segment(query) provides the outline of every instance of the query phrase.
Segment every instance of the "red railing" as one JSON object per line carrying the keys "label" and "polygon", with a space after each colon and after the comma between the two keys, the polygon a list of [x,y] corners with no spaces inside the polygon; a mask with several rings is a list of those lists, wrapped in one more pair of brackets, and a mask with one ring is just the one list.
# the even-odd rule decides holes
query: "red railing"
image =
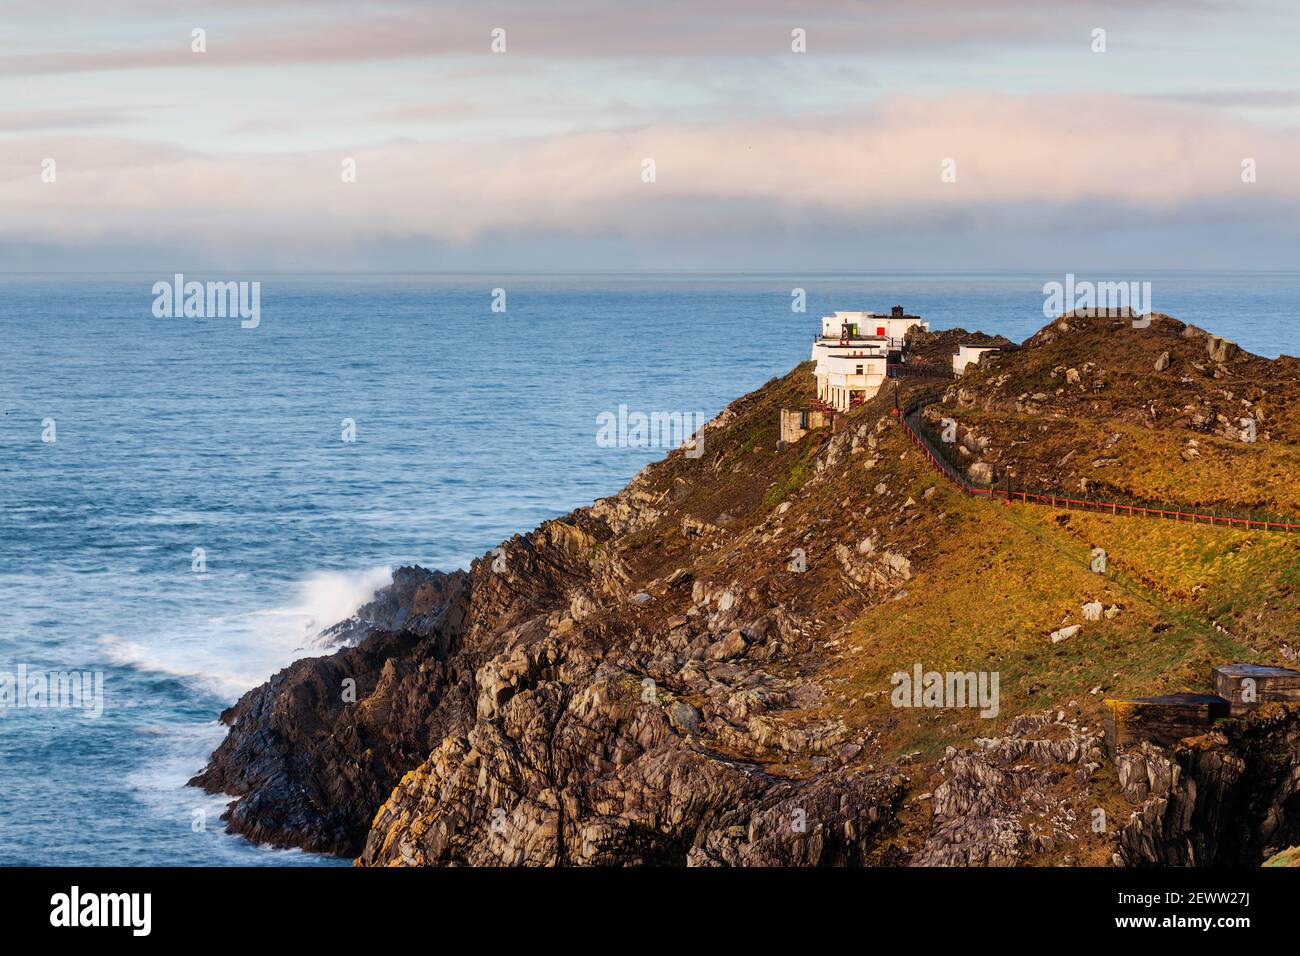
{"label": "red railing", "polygon": [[1044,505],[1056,508],[1077,509],[1119,515],[1169,519],[1268,531],[1300,531],[1300,520],[1275,520],[1227,514],[1197,512],[1179,507],[1160,507],[1153,504],[1133,504],[1110,500],[1079,498],[1051,492],[1019,490],[1011,488],[981,487],[972,483],[944,458],[924,435],[909,419],[919,411],[936,400],[935,395],[923,395],[909,402],[898,417],[904,429],[938,471],[967,494],[975,496],[999,497],[1005,500]]}

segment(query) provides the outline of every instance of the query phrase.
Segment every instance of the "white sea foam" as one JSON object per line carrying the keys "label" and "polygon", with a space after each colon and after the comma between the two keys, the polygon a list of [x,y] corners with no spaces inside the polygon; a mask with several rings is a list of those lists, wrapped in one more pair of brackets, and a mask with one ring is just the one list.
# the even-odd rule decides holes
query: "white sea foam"
{"label": "white sea foam", "polygon": [[220,742],[225,731],[214,722],[177,721],[136,727],[134,732],[158,738],[153,759],[129,773],[125,782],[136,798],[151,811],[153,820],[172,838],[178,855],[183,859],[190,855],[195,863],[222,863],[231,865],[312,863],[323,862],[296,849],[279,850],[255,845],[241,838],[229,836],[220,817],[234,798],[228,795],[212,794],[187,786],[187,782],[206,764],[208,757]]}
{"label": "white sea foam", "polygon": [[391,582],[392,567],[380,566],[356,573],[318,572],[299,583],[297,601],[292,607],[256,612],[259,616],[296,618],[304,620],[302,631],[313,633],[339,622],[353,615],[359,607],[371,600],[376,591]]}
{"label": "white sea foam", "polygon": [[112,663],[195,681],[222,697],[232,699],[260,683],[297,658],[319,652],[310,646],[310,638],[322,629],[352,616],[360,606],[371,600],[376,590],[391,582],[391,567],[375,567],[356,572],[316,572],[299,581],[286,604],[193,621],[127,638],[117,634],[103,634],[100,642]]}

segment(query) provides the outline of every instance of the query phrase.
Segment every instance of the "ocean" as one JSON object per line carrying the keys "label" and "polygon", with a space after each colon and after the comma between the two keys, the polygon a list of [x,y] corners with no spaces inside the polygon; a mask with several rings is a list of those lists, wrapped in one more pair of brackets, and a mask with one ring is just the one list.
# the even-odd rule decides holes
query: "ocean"
{"label": "ocean", "polygon": [[[887,310],[897,303],[939,328],[957,325],[1022,339],[1045,324],[1043,285],[1064,275],[832,275],[442,276],[190,275],[188,280],[260,280],[260,324],[244,329],[237,318],[155,318],[153,285],[172,275],[0,275],[0,674],[76,671],[102,675],[103,711],[0,704],[0,865],[325,865],[340,862],[299,852],[263,849],[224,833],[218,818],[226,801],[183,786],[224,736],[216,715],[245,691],[305,652],[312,633],[349,615],[400,564],[460,568],[511,535],[616,491],[663,447],[605,447],[597,441],[599,416],[625,410],[711,416],[731,400],[805,360],[819,315],[835,309]],[[1151,281],[1154,308],[1227,336],[1257,354],[1300,354],[1300,273],[1079,275],[1083,279]],[[791,311],[794,289],[805,290],[806,313]]]}

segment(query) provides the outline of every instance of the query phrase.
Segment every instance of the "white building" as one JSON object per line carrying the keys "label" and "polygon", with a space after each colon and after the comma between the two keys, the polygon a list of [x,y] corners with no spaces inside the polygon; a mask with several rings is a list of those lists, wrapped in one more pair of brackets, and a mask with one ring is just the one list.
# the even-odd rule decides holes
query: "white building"
{"label": "white building", "polygon": [[868,311],[836,311],[833,315],[822,317],[822,338],[839,338],[844,325],[849,325],[853,333],[865,338],[885,339],[890,351],[901,351],[907,331],[913,326],[929,331],[929,323],[916,316],[906,314],[901,306],[894,306],[890,315],[883,315]]}
{"label": "white building", "polygon": [[896,361],[901,357],[904,335],[914,325],[928,331],[928,324],[917,317],[904,314],[902,306],[895,306],[890,316],[862,311],[839,311],[822,319],[821,335],[814,339],[811,357],[816,364],[814,369],[818,399],[839,411],[845,411],[871,398],[877,393],[887,377],[887,366],[892,356]]}
{"label": "white building", "polygon": [[953,357],[953,370],[955,374],[962,375],[970,364],[978,363],[985,353],[1000,351],[1000,347],[987,345],[972,345],[960,344],[957,352]]}

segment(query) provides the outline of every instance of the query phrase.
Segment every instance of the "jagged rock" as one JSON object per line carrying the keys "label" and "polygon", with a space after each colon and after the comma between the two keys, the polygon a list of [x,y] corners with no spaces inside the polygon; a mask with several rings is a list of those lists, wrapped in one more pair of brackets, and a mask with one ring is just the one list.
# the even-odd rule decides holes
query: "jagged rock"
{"label": "jagged rock", "polygon": [[1085,621],[1096,621],[1101,620],[1104,612],[1103,604],[1099,601],[1095,601],[1082,604],[1082,615]]}
{"label": "jagged rock", "polygon": [[893,575],[904,580],[909,580],[912,575],[912,568],[910,560],[903,555],[891,552],[883,552],[881,560]]}
{"label": "jagged rock", "polygon": [[576,621],[581,621],[589,617],[597,611],[597,606],[590,594],[583,590],[579,590],[572,596],[569,607],[570,616]]}
{"label": "jagged rock", "polygon": [[[675,703],[666,712],[650,702],[631,706],[605,682],[567,701],[550,693],[513,698],[505,726],[478,725],[465,737],[448,739],[400,783],[378,815],[360,861],[368,865],[423,865],[458,862],[473,865],[608,865],[615,864],[772,865],[861,864],[867,862],[881,831],[890,824],[902,794],[902,782],[883,774],[824,775],[807,784],[771,780],[739,763],[715,760],[689,749],[671,729],[671,721],[692,724],[696,717]],[[529,727],[555,727],[549,735],[512,736]],[[524,752],[516,756],[511,740],[522,740]],[[524,776],[513,773],[522,755]]]}
{"label": "jagged rock", "polygon": [[1220,337],[1208,336],[1207,341],[1207,350],[1210,360],[1221,365],[1229,361],[1236,355],[1238,348],[1234,342]]}
{"label": "jagged rock", "polygon": [[[1099,765],[1091,757],[1101,741],[1101,731],[1080,729],[1076,723],[1061,720],[1054,711],[1015,717],[1005,737],[977,740],[977,750],[949,748],[939,767],[943,780],[932,792],[932,822],[925,843],[912,858],[911,866],[1007,866],[1020,864],[1033,855],[1076,840],[1088,824],[1088,781]],[[1064,801],[1058,795],[1063,787],[1069,792]]]}
{"label": "jagged rock", "polygon": [[521,644],[494,658],[481,667],[475,675],[479,691],[477,706],[477,715],[480,719],[491,720],[498,716],[504,703],[521,688],[536,681],[540,672],[557,661],[557,651],[553,644],[545,642],[533,644]]}
{"label": "jagged rock", "polygon": [[732,660],[743,655],[749,646],[739,628],[731,631],[722,639],[714,643],[710,648],[708,656],[712,659],[721,661]]}
{"label": "jagged rock", "polygon": [[1159,356],[1154,365],[1155,371],[1160,372],[1167,370],[1170,366],[1171,362],[1170,352],[1166,351]]}
{"label": "jagged rock", "polygon": [[[366,836],[374,812],[404,771],[415,765],[446,736],[472,717],[472,700],[459,690],[472,675],[449,657],[462,634],[469,585],[466,574],[440,576],[443,601],[428,610],[430,623],[427,633],[373,631],[356,645],[331,656],[301,659],[240,699],[220,717],[231,728],[206,769],[189,782],[207,791],[241,797],[223,816],[229,830],[259,842],[323,852],[355,853]],[[348,680],[355,682],[355,702],[347,702],[344,692]],[[445,707],[431,708],[428,702],[446,699]]]}
{"label": "jagged rock", "polygon": [[691,537],[700,537],[709,535],[717,532],[721,530],[718,526],[713,524],[691,516],[685,516],[682,521],[682,532],[684,536]]}
{"label": "jagged rock", "polygon": [[1117,756],[1122,793],[1138,808],[1120,831],[1118,853],[1127,865],[1218,866],[1251,866],[1300,841],[1300,816],[1294,809],[1300,802],[1300,776],[1294,769],[1300,762],[1300,705],[1266,704],[1243,718],[1220,721],[1213,731],[1166,749],[1145,742]]}
{"label": "jagged rock", "polygon": [[376,592],[373,599],[359,608],[353,616],[321,631],[312,642],[314,646],[330,648],[356,645],[374,630],[394,631],[408,630],[414,633],[430,633],[437,625],[437,612],[446,597],[450,577],[416,566],[403,566],[393,571],[391,583]]}
{"label": "jagged rock", "polygon": [[678,729],[688,734],[700,734],[702,715],[699,709],[684,701],[673,701],[668,710],[669,718]]}
{"label": "jagged rock", "polygon": [[[618,533],[633,532],[652,523],[661,516],[661,512],[652,506],[656,499],[637,486],[635,480],[624,491],[611,498],[597,499],[590,510],[592,516],[607,523]],[[582,538],[571,536],[572,528],[559,522],[551,522],[562,527],[552,529],[556,536],[553,543],[567,543],[567,550],[574,552],[591,543]]]}
{"label": "jagged rock", "polygon": [[994,478],[993,466],[989,463],[980,461],[972,464],[966,469],[967,478],[973,483],[978,485],[987,487],[992,485]]}

